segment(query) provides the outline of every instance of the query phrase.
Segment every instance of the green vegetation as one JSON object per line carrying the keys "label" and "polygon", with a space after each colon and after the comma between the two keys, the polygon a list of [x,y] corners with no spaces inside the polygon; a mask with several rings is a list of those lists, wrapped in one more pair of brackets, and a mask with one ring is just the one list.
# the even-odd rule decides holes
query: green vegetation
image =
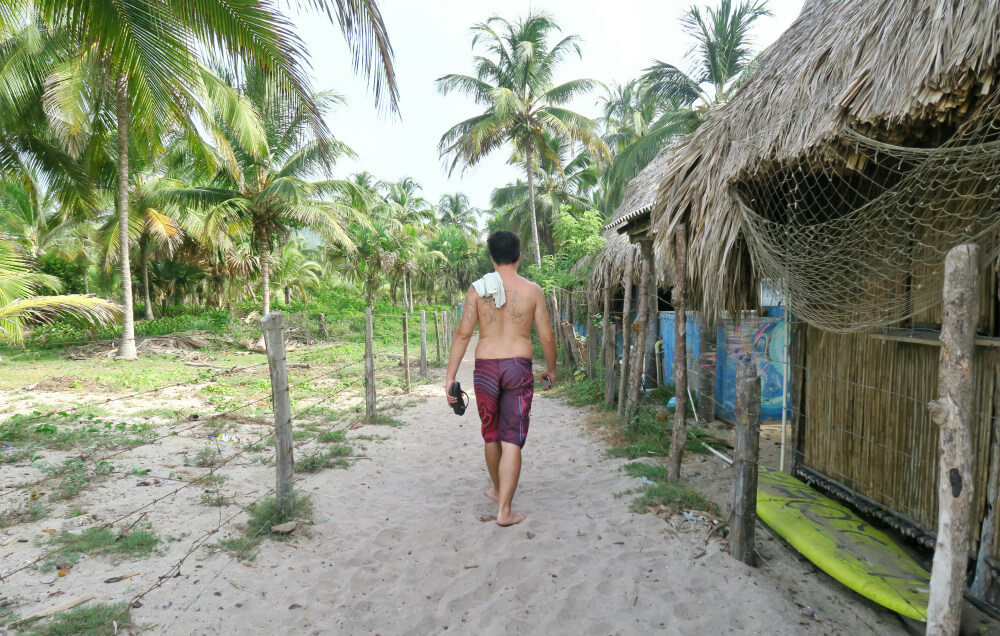
{"label": "green vegetation", "polygon": [[342,430],[334,430],[321,433],[318,435],[316,441],[322,443],[343,443],[347,440],[346,431]]}
{"label": "green vegetation", "polygon": [[716,507],[702,495],[680,483],[667,480],[665,467],[633,462],[622,467],[629,476],[643,478],[656,483],[644,485],[640,490],[640,494],[631,502],[630,509],[634,512],[645,512],[651,507],[663,506],[673,511],[685,509],[691,509],[712,511]]}
{"label": "green vegetation", "polygon": [[44,565],[43,569],[53,568],[56,562],[66,560],[74,563],[82,554],[93,555],[109,554],[125,558],[141,558],[154,553],[161,542],[161,538],[148,527],[131,531],[121,536],[107,528],[97,528],[88,530],[81,534],[65,531],[51,537],[50,543],[59,549],[54,556]]}
{"label": "green vegetation", "polygon": [[243,530],[242,534],[219,541],[217,547],[234,553],[237,558],[244,560],[251,560],[255,557],[256,549],[265,537],[280,540],[286,539],[287,535],[276,534],[271,531],[272,527],[293,520],[308,520],[312,514],[312,505],[309,497],[296,492],[293,496],[293,511],[289,513],[283,513],[278,509],[275,497],[268,497],[246,508],[249,518]]}
{"label": "green vegetation", "polygon": [[333,467],[346,468],[351,464],[344,458],[350,456],[353,452],[351,446],[338,444],[304,453],[295,460],[295,468],[296,472],[310,473]]}
{"label": "green vegetation", "polygon": [[113,636],[123,629],[131,626],[130,608],[127,602],[108,604],[92,602],[33,624],[30,632],[30,636]]}

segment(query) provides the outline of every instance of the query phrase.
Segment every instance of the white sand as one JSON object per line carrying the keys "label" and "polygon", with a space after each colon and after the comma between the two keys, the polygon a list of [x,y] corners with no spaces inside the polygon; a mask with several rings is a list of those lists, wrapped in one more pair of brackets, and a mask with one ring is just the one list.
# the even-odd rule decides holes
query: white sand
{"label": "white sand", "polygon": [[[774,541],[761,541],[766,567],[752,570],[721,552],[718,540],[705,541],[707,526],[675,518],[673,525],[655,516],[629,513],[629,497],[618,496],[638,484],[618,470],[624,461],[604,457],[604,445],[584,427],[588,411],[536,395],[515,509],[528,515],[527,522],[509,529],[478,521],[478,515],[495,513],[495,505],[481,494],[488,484],[474,402],[464,417],[453,416],[437,383],[414,390],[431,397],[403,411],[404,428],[366,427],[352,433],[389,435],[389,441],[355,443],[371,460],[360,460],[349,470],[329,470],[299,478],[298,488],[313,497],[315,524],[296,531],[292,544],[265,541],[255,562],[245,565],[225,553],[196,552],[174,577],[149,594],[133,613],[135,623],[166,634],[425,634],[442,632],[470,634],[824,633],[903,633],[897,619],[829,580]],[[80,593],[95,593],[100,601],[121,601],[144,589],[184,553],[193,537],[236,509],[200,509],[180,499],[157,518],[157,527],[176,536],[191,532],[158,558],[111,567],[98,558],[86,559],[67,577],[48,585],[63,592],[55,600],[39,594],[37,604],[18,608],[24,614]],[[273,484],[273,469],[254,467],[234,475],[254,497]],[[142,571],[141,576],[111,586],[99,582],[106,576]],[[471,394],[471,350],[459,378]],[[36,574],[26,573],[10,583],[20,593]],[[814,620],[799,613],[804,604],[820,609]],[[698,471],[717,470],[721,480],[725,472],[697,459]]]}

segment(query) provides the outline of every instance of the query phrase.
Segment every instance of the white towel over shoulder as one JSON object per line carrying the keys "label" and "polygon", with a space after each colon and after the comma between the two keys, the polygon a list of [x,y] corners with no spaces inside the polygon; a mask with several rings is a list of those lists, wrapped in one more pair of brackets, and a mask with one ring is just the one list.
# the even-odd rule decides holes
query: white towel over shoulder
{"label": "white towel over shoulder", "polygon": [[493,298],[496,308],[498,309],[502,308],[506,301],[502,278],[497,272],[491,272],[472,283],[472,285],[481,298],[489,296]]}

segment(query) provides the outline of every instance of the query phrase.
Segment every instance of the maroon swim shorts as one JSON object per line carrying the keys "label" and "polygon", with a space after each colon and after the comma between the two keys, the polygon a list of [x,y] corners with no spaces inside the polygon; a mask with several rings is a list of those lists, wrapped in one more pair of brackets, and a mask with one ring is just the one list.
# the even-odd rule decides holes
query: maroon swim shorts
{"label": "maroon swim shorts", "polygon": [[531,358],[507,358],[503,359],[476,359],[474,373],[474,390],[482,427],[482,436],[486,443],[501,441],[517,445],[523,448],[528,430],[530,410],[534,391],[534,381]]}

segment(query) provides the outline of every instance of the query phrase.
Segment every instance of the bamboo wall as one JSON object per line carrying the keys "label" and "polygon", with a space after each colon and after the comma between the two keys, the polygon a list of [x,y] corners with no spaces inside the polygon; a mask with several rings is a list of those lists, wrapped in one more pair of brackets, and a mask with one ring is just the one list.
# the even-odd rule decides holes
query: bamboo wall
{"label": "bamboo wall", "polygon": [[[938,346],[882,340],[866,334],[830,334],[808,326],[804,349],[804,383],[802,431],[800,439],[801,464],[834,480],[906,518],[929,533],[936,527],[938,430],[929,417],[926,404],[937,397]],[[991,417],[994,409],[994,394],[996,349],[976,347],[974,366],[976,414],[972,421],[974,450],[976,536],[984,513]],[[1000,555],[1000,545],[995,545],[993,555]]]}

